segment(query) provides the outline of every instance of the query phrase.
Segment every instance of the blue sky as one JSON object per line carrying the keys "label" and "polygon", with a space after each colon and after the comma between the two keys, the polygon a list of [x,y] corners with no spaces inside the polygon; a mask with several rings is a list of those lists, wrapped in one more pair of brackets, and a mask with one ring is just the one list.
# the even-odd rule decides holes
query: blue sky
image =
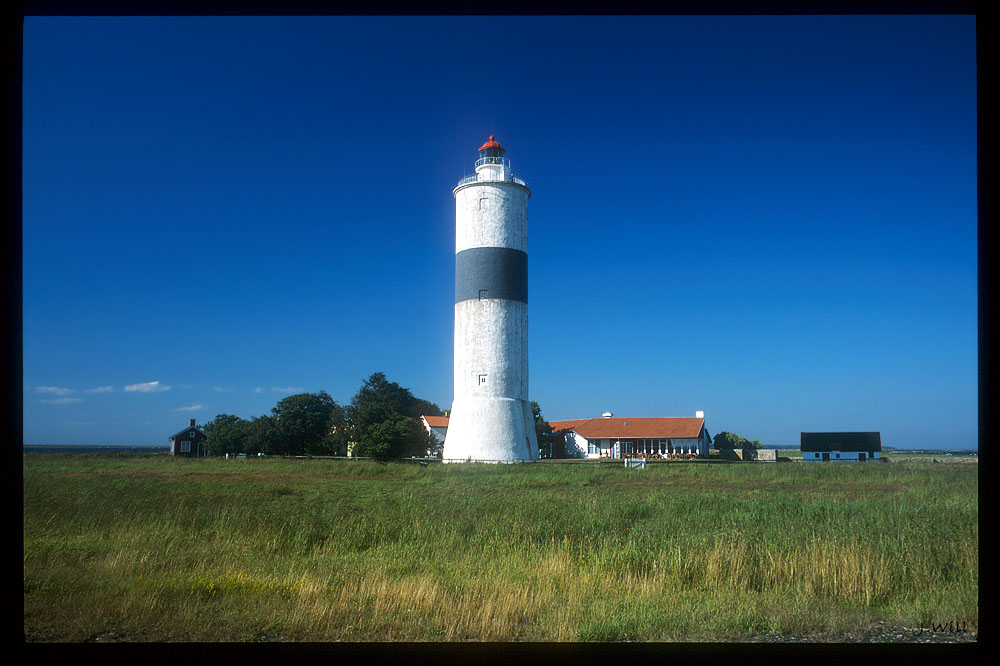
{"label": "blue sky", "polygon": [[710,433],[727,430],[776,446],[796,446],[801,431],[879,430],[887,447],[968,448],[977,445],[977,254],[975,17],[968,16],[664,16],[660,17],[29,17],[25,20],[23,96],[23,318],[24,438],[27,444],[160,444],[194,417],[203,423],[221,412],[257,417],[289,393],[324,390],[343,405],[376,370],[448,410],[452,399],[454,184],[471,171],[478,146],[494,133],[531,189],[529,271],[530,392],[550,421],[595,416],[685,416],[704,409]]}

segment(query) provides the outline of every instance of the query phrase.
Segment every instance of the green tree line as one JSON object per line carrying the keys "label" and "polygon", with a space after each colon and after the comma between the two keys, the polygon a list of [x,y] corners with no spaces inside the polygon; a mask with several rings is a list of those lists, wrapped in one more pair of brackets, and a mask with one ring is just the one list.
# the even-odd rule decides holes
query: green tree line
{"label": "green tree line", "polygon": [[226,454],[269,455],[347,455],[350,446],[352,455],[385,459],[425,455],[440,446],[418,420],[421,415],[444,415],[436,404],[414,396],[410,390],[388,380],[384,373],[376,372],[365,381],[348,406],[338,405],[326,392],[297,394],[281,399],[270,413],[247,420],[230,414],[220,414],[204,426],[208,454],[221,456]]}
{"label": "green tree line", "polygon": [[716,434],[714,438],[713,443],[716,449],[762,449],[762,445],[757,439],[751,440],[736,434],[725,431],[723,431]]}

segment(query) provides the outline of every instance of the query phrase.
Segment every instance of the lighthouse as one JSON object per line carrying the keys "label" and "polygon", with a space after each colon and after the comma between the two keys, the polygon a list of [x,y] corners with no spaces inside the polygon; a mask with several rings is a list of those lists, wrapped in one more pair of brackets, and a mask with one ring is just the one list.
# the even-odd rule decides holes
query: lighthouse
{"label": "lighthouse", "polygon": [[528,266],[527,203],[532,193],[523,180],[514,176],[504,149],[492,136],[479,150],[474,175],[462,179],[452,192],[456,202],[455,312],[454,325],[454,398],[442,455],[445,461],[479,461],[504,462],[537,460],[539,456],[533,416],[528,395]]}

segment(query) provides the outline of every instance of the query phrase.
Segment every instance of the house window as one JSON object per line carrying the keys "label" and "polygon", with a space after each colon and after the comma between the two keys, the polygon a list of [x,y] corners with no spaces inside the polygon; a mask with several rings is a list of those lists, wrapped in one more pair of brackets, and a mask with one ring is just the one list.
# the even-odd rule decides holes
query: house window
{"label": "house window", "polygon": [[487,294],[488,290],[486,289],[480,289],[479,292],[479,299],[482,300],[487,298]]}
{"label": "house window", "polygon": [[193,439],[197,436],[196,435],[195,431],[191,431],[189,434],[189,437]]}
{"label": "house window", "polygon": [[182,440],[180,443],[181,447],[180,448],[180,452],[185,453],[190,452],[191,448],[191,442],[188,440]]}

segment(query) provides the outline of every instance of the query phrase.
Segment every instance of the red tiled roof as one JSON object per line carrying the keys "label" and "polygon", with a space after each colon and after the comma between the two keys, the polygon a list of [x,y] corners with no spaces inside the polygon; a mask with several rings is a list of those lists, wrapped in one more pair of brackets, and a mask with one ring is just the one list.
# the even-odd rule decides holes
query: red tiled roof
{"label": "red tiled roof", "polygon": [[[704,419],[695,417],[646,417],[630,418],[597,418],[555,421],[549,422],[554,431],[572,430],[586,438],[632,438],[636,437],[651,438],[694,438],[699,436],[704,425]],[[448,417],[426,415],[422,417],[430,427],[448,427],[449,421]]]}
{"label": "red tiled roof", "polygon": [[704,426],[704,419],[695,417],[662,417],[616,418],[612,417],[550,422],[553,431],[572,430],[586,438],[624,438],[628,437],[659,438],[694,438],[699,436]]}
{"label": "red tiled roof", "polygon": [[574,429],[578,426],[593,419],[575,419],[577,420],[553,421],[549,422],[554,432],[562,430],[570,430]]}

